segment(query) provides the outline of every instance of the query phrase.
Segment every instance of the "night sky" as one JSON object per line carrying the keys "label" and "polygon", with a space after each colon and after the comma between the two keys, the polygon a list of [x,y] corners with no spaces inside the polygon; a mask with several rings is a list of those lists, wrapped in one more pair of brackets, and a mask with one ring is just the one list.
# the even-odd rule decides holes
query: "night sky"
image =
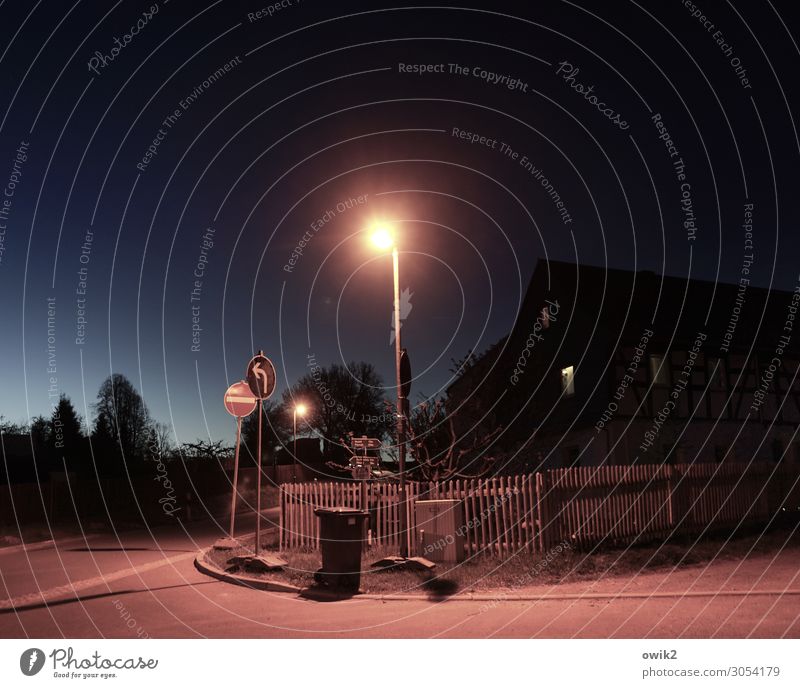
{"label": "night sky", "polygon": [[60,391],[71,397],[82,416],[89,416],[99,383],[112,372],[125,373],[141,391],[153,416],[173,426],[177,442],[234,437],[234,423],[221,404],[225,388],[242,377],[251,354],[262,348],[278,370],[278,394],[309,370],[309,355],[320,365],[363,359],[374,364],[394,397],[391,258],[368,245],[364,232],[375,219],[393,223],[400,247],[401,288],[410,292],[402,334],[414,365],[413,399],[441,394],[450,380],[451,358],[486,349],[511,329],[536,261],[543,258],[730,282],[738,281],[744,254],[745,206],[753,204],[753,285],[792,290],[798,281],[798,51],[799,20],[795,2],[549,2],[403,8],[382,2],[208,2],[45,2],[0,3],[0,83],[0,292],[2,299],[0,414],[18,423],[50,411]]}

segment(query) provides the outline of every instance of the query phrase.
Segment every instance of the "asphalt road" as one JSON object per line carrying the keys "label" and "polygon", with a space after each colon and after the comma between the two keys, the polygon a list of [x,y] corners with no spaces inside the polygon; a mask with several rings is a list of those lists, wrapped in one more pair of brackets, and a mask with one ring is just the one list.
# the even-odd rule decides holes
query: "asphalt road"
{"label": "asphalt road", "polygon": [[[184,527],[177,524],[152,531],[97,537],[83,543],[71,541],[54,548],[19,553],[0,553],[0,637],[6,638],[273,637],[484,638],[488,637],[617,638],[800,637],[800,595],[774,595],[605,599],[590,598],[546,601],[370,600],[311,601],[294,595],[254,591],[213,580],[196,571],[192,561],[197,550],[210,545],[221,533],[221,528],[208,522]],[[799,563],[796,550],[785,552],[761,578],[761,587],[798,588]],[[675,579],[661,591],[680,590],[686,587],[682,579]],[[636,581],[636,591],[646,590],[648,578]],[[755,561],[753,570],[765,573],[764,564]],[[264,513],[267,519],[275,517],[274,511]],[[253,527],[252,518],[241,527]],[[748,577],[747,568],[735,568]],[[686,581],[698,575],[688,571]],[[722,569],[717,579],[727,580]],[[749,590],[750,584],[733,587]],[[718,566],[734,567],[729,561]]]}

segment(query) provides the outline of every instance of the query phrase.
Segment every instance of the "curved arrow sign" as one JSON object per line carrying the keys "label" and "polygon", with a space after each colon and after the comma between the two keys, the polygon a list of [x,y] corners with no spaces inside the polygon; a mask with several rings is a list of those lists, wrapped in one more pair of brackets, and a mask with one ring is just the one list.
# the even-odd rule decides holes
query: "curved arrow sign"
{"label": "curved arrow sign", "polygon": [[269,398],[275,389],[276,379],[275,369],[271,361],[260,353],[252,358],[247,368],[246,378],[248,386],[255,397],[259,400],[263,400]]}

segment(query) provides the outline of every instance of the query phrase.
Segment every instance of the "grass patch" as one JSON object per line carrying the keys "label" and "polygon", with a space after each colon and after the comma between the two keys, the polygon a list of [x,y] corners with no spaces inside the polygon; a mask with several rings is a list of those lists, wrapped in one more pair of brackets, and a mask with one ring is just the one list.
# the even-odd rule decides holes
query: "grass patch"
{"label": "grass patch", "polygon": [[[752,555],[774,553],[785,547],[800,548],[800,532],[775,531],[764,534],[752,534],[732,539],[726,543],[724,537],[711,538],[693,545],[691,538],[659,545],[653,543],[626,548],[583,552],[568,548],[554,549],[548,554],[523,552],[502,557],[481,555],[472,557],[459,565],[440,564],[431,572],[420,572],[370,569],[370,564],[386,556],[397,554],[396,548],[384,546],[367,547],[362,554],[361,592],[377,594],[398,593],[423,593],[447,595],[457,592],[483,592],[493,590],[514,590],[521,587],[556,584],[679,569],[704,564],[717,559],[741,559],[752,549]],[[301,587],[314,585],[314,574],[322,565],[321,552],[312,550],[289,550],[279,553],[289,563],[283,571],[275,571],[262,576]],[[223,552],[211,550],[206,556],[210,562],[225,570],[230,557],[252,553],[252,535],[238,550]],[[263,541],[267,550],[277,551],[277,531],[270,531],[271,542]]]}

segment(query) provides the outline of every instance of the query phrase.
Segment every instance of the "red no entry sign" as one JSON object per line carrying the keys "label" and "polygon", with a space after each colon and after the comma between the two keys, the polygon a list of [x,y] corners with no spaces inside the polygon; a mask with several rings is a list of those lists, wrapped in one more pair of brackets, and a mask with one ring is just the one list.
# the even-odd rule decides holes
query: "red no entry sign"
{"label": "red no entry sign", "polygon": [[244,381],[240,381],[231,385],[226,392],[224,396],[224,404],[227,411],[232,415],[236,417],[244,417],[250,415],[256,407],[257,401],[250,389],[248,383]]}

